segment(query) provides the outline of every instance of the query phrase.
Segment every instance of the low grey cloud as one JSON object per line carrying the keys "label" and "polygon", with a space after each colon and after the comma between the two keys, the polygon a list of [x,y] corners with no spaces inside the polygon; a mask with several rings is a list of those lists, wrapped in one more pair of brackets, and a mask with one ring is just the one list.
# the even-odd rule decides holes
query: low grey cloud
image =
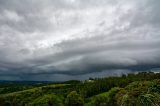
{"label": "low grey cloud", "polygon": [[73,79],[86,79],[89,77],[102,77],[112,75],[118,75],[123,73],[152,70],[160,67],[160,24],[159,6],[160,2],[159,1],[141,0],[100,0],[46,0],[33,0],[35,1],[27,0],[16,0],[12,1],[8,0],[0,0],[0,76],[0,80],[57,80],[59,81]]}

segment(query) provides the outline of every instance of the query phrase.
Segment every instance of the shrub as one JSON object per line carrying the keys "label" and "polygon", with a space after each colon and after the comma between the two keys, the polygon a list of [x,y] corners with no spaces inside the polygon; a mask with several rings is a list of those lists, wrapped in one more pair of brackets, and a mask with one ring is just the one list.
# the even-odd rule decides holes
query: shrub
{"label": "shrub", "polygon": [[83,106],[84,102],[81,96],[79,94],[78,95],[76,91],[74,91],[70,92],[67,96],[66,101],[65,99],[65,104],[68,106]]}
{"label": "shrub", "polygon": [[108,91],[108,104],[107,102],[108,105],[106,106],[115,106],[116,105],[116,101],[115,96],[117,93],[118,92],[121,90],[122,90],[122,88],[116,87],[112,88],[112,89]]}
{"label": "shrub", "polygon": [[107,106],[107,100],[108,98],[104,96],[96,96],[95,99],[94,105],[97,106]]}
{"label": "shrub", "polygon": [[134,82],[125,87],[124,89],[119,91],[116,95],[116,99],[117,103],[118,106],[160,106],[160,95],[159,90],[160,92],[160,87],[158,83],[155,82],[157,81],[137,81],[139,82]]}
{"label": "shrub", "polygon": [[30,104],[28,105],[31,106],[62,106],[62,102],[56,95],[52,94],[47,94],[49,95],[45,95],[41,97],[40,97],[35,100]]}
{"label": "shrub", "polygon": [[160,106],[160,95],[156,94],[142,94],[144,95],[140,95],[139,100],[139,102],[140,106]]}

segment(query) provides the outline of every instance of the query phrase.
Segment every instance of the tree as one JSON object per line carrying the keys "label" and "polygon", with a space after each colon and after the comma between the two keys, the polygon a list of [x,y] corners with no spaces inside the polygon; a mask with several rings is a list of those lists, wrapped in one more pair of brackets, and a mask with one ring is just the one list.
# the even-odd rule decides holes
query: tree
{"label": "tree", "polygon": [[65,104],[68,106],[83,106],[84,102],[81,96],[79,94],[78,95],[76,91],[74,91],[70,92],[67,96],[66,101],[65,99]]}
{"label": "tree", "polygon": [[46,94],[48,95],[41,96],[33,101],[33,102],[28,105],[31,106],[63,106],[62,103],[62,101],[58,98],[59,97],[53,94]]}

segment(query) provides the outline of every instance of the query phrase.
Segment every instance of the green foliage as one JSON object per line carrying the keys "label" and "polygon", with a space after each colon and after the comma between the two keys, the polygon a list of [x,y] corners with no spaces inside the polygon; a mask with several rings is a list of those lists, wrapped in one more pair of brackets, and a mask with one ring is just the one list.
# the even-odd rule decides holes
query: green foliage
{"label": "green foliage", "polygon": [[84,98],[87,98],[98,94],[101,93],[108,91],[112,88],[114,87],[118,87],[123,88],[129,84],[129,83],[137,81],[148,81],[156,79],[159,79],[160,77],[160,73],[156,73],[156,74],[152,72],[141,72],[137,74],[131,74],[125,75],[123,74],[122,76],[118,77],[112,77],[102,78],[94,79],[94,82],[92,79],[92,83],[91,83],[87,81],[86,80],[83,84],[79,84],[78,91],[79,89],[80,94],[82,94]]}
{"label": "green foliage", "polygon": [[109,104],[106,106],[115,106],[116,105],[116,101],[115,96],[117,93],[118,92],[123,88],[115,87],[113,88],[112,89],[108,91],[108,100],[107,104]]}
{"label": "green foliage", "polygon": [[30,102],[29,106],[63,106],[62,103],[62,102],[56,95],[52,94],[47,94],[49,95],[45,95],[36,99],[31,103]]}
{"label": "green foliage", "polygon": [[121,88],[117,87],[115,87],[113,88],[107,92],[102,93],[92,97],[88,98],[88,101],[85,102],[88,102],[84,105],[86,106],[115,106],[116,104],[115,96],[117,92],[121,90]]}
{"label": "green foliage", "polygon": [[141,105],[139,106],[160,106],[160,95],[158,94],[151,94],[147,93],[147,94],[140,95],[139,100],[139,102],[137,102]]}
{"label": "green foliage", "polygon": [[154,81],[137,81],[139,82],[134,82],[125,87],[124,89],[119,91],[116,95],[116,99],[117,103],[118,106],[158,106],[160,105],[160,101],[159,84]]}
{"label": "green foliage", "polygon": [[122,97],[122,100],[121,103],[122,101],[121,106],[128,106],[129,104],[129,96],[127,94]]}
{"label": "green foliage", "polygon": [[160,73],[144,72],[140,72],[142,73],[134,74],[130,74],[126,75],[124,74],[121,76],[117,77],[95,78],[96,79],[90,78],[90,80],[82,81],[73,80],[64,82],[62,83],[49,83],[33,84],[29,85],[25,84],[12,83],[7,85],[7,83],[3,84],[0,83],[0,106],[11,106],[52,106],[54,103],[54,106],[61,106],[65,104],[67,106],[83,106],[81,105],[90,106],[159,106],[160,100]]}
{"label": "green foliage", "polygon": [[74,91],[70,92],[67,96],[66,101],[65,99],[65,104],[68,106],[83,106],[84,102],[81,96],[79,94],[78,95],[76,91]]}

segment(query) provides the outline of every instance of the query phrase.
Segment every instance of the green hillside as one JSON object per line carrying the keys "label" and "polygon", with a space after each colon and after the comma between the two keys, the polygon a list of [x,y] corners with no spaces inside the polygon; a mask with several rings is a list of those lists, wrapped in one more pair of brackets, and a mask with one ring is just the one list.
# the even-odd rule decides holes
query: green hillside
{"label": "green hillside", "polygon": [[[28,85],[28,88],[25,84],[20,86],[16,84],[9,88],[9,86],[4,86],[4,84],[0,84],[1,91],[0,92],[0,106],[160,106],[160,74],[158,73],[146,72],[142,72],[137,74],[133,74],[123,75],[119,77],[115,77],[97,78],[89,80],[83,81],[69,81],[61,83],[50,83],[45,84],[45,83],[38,86],[32,85],[33,86]],[[16,86],[18,86],[18,90],[15,90]],[[11,90],[13,86],[14,90]]]}

